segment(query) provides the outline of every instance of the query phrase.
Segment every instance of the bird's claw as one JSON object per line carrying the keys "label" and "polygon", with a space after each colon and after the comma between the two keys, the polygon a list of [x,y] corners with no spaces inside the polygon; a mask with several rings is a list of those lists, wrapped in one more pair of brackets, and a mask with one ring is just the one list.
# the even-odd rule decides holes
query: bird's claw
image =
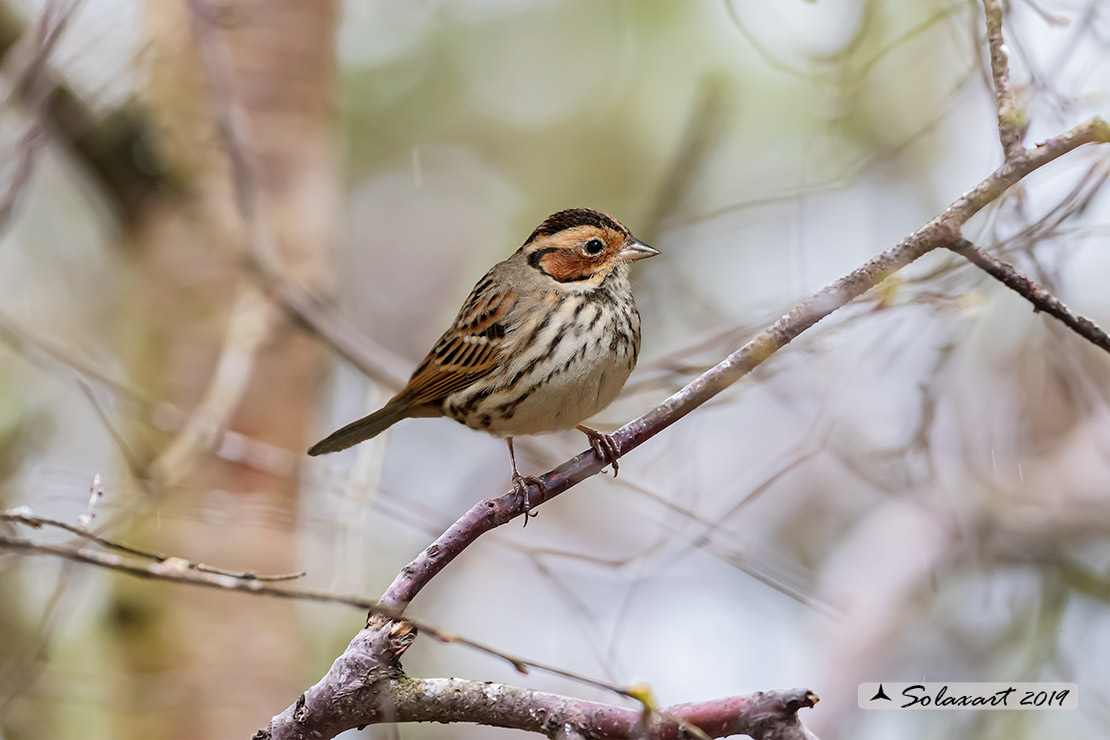
{"label": "bird's claw", "polygon": [[587,435],[590,446],[601,460],[612,467],[614,479],[618,475],[619,469],[618,459],[620,452],[615,440],[612,436],[586,427],[578,427]]}
{"label": "bird's claw", "polygon": [[542,479],[534,476],[523,476],[518,473],[513,476],[512,480],[514,491],[523,497],[524,526],[527,526],[528,520],[538,514],[531,511],[531,504],[529,494],[529,487],[535,485],[541,493],[546,493],[546,486]]}

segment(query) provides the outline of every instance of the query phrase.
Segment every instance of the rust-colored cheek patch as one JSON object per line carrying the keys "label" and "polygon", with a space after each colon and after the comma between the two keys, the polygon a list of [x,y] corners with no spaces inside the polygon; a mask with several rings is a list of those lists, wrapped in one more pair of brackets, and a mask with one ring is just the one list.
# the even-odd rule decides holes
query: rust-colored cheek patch
{"label": "rust-colored cheek patch", "polygon": [[541,269],[546,273],[559,282],[570,282],[584,280],[591,277],[596,266],[596,260],[577,251],[566,251],[560,250],[544,255],[540,260]]}

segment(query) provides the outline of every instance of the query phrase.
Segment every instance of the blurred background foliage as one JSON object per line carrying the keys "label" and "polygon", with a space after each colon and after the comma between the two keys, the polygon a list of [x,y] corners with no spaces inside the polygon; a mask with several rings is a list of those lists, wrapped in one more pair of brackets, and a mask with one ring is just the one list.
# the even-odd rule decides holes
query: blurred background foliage
{"label": "blurred background foliage", "polygon": [[[802,685],[823,697],[805,720],[822,738],[1101,738],[1110,733],[1110,494],[1110,361],[952,255],[933,254],[805,335],[749,378],[627,458],[619,479],[598,476],[545,506],[526,531],[510,525],[485,537],[435,580],[412,607],[421,618],[507,651],[623,683],[644,678],[663,704]],[[330,295],[403,378],[452,318],[471,285],[551,211],[582,205],[608,210],[663,253],[634,274],[644,329],[642,362],[621,399],[595,421],[609,430],[645,411],[810,293],[921,225],[1000,163],[979,4],[923,0],[709,1],[454,0],[450,2],[243,0],[218,4],[237,72],[231,86],[254,123],[262,214],[292,277]],[[189,19],[178,0],[87,0],[77,3],[49,63],[90,117],[71,130],[20,95],[15,38],[49,6],[42,0],[8,0],[0,13],[3,75],[0,279],[0,502],[75,523],[96,472],[106,481],[97,522],[112,537],[222,567],[271,573],[307,570],[310,586],[376,597],[401,567],[474,502],[508,487],[504,444],[445,421],[410,421],[351,452],[309,461],[305,446],[393,394],[396,377],[365,378],[267,304],[243,258],[244,236]],[[125,580],[88,568],[0,553],[0,737],[245,737],[321,675],[361,623],[361,614]],[[974,221],[966,235],[1016,264],[1082,313],[1110,325],[1107,151],[1083,149],[1036,173]],[[1013,1],[1005,22],[1020,103],[1035,142],[1108,108],[1110,13],[1098,0]],[[913,680],[1076,681],[1081,709],[1066,713],[862,713],[854,707],[858,681]],[[611,698],[551,676],[521,676],[487,658],[422,639],[405,656],[409,674],[499,680],[606,701]],[[526,470],[541,471],[581,450],[580,435],[551,435],[522,443]],[[404,726],[402,738],[511,737],[491,728]],[[231,356],[242,383],[220,396],[218,362]],[[189,417],[202,429],[189,448]]]}

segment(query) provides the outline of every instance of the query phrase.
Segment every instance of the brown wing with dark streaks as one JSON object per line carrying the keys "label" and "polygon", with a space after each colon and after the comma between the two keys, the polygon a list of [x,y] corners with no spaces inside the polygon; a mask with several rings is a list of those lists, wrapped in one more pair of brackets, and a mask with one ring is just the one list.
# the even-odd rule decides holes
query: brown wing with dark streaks
{"label": "brown wing with dark streaks", "polygon": [[459,314],[452,328],[444,334],[417,368],[400,396],[413,406],[437,406],[448,396],[467,387],[496,369],[507,331],[505,319],[512,302],[507,293],[494,288],[494,281],[487,276],[475,289]]}

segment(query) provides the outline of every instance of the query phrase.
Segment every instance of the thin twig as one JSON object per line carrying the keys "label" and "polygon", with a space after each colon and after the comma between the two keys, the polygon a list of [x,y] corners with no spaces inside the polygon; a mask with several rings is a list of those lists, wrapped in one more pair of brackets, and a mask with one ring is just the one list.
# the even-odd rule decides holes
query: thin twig
{"label": "thin twig", "polygon": [[[108,411],[98,398],[94,389],[81,375],[77,375],[74,380],[88,400],[94,411],[100,419],[103,426],[113,440],[124,459],[131,474],[137,479],[141,479],[144,465],[124,436],[117,428]],[[90,499],[90,509],[87,513],[91,516],[92,501]]]}
{"label": "thin twig", "polygon": [[718,143],[725,128],[729,111],[724,84],[720,79],[708,76],[701,79],[695,93],[695,98],[679,144],[663,178],[654,201],[645,217],[638,225],[638,232],[643,232],[648,242],[653,241],[661,224],[667,222],[672,214],[679,211],[693,188],[694,177],[702,171],[713,149]]}
{"label": "thin twig", "polygon": [[[173,561],[175,568],[190,570],[249,581],[260,581],[275,582],[292,580],[302,577],[307,574],[303,571],[294,573],[271,575],[259,575],[251,572],[235,571],[219,568],[173,556],[138,548],[108,539],[88,530],[83,521],[81,527],[57,520],[35,516],[28,507],[18,507],[0,512],[0,521],[7,521],[21,524],[34,528],[51,527],[63,530],[108,549],[142,559],[162,563]],[[96,496],[95,492],[99,487],[99,474],[93,484],[94,493],[90,500],[90,511]]]}
{"label": "thin twig", "polygon": [[983,0],[986,18],[987,38],[990,54],[991,71],[994,82],[997,110],[999,138],[1006,158],[1010,159],[1018,155],[1023,149],[1021,142],[1024,130],[1023,122],[1015,104],[1013,92],[1011,88],[1008,55],[1002,35],[1003,14],[1001,0]]}
{"label": "thin twig", "polygon": [[79,609],[62,608],[66,603],[80,597],[79,591],[71,588],[76,564],[65,561],[61,567],[52,592],[45,605],[36,636],[19,640],[20,645],[12,654],[0,675],[0,716],[5,716],[10,703],[33,685],[38,676],[48,664],[49,647],[68,618],[80,613]]}
{"label": "thin twig", "polygon": [[79,522],[83,528],[88,529],[95,517],[95,508],[104,494],[104,489],[102,483],[100,473],[95,473],[92,481],[90,485],[90,494],[86,510],[86,512],[79,517]]}
{"label": "thin twig", "polygon": [[1080,335],[1110,353],[1110,336],[1090,319],[1076,314],[1052,294],[1016,270],[1013,266],[1002,260],[995,258],[966,239],[959,239],[945,245],[950,250],[963,257],[1029,301],[1037,311],[1042,311],[1056,318]]}
{"label": "thin twig", "polygon": [[[134,385],[115,378],[71,353],[28,331],[0,312],[0,340],[35,366],[45,371],[73,378],[84,393],[116,443],[137,480],[144,481],[143,469],[147,464],[141,463],[139,454],[125,441],[93,389],[91,381],[109,390],[122,401],[140,409],[146,419],[157,416],[156,426],[165,431],[174,432],[180,430],[188,419],[184,411],[170,402],[156,399]],[[271,473],[284,473],[289,466],[276,458],[295,454],[289,450],[234,431],[224,429],[217,448],[222,457]],[[236,450],[234,456],[227,454],[232,447]],[[59,373],[59,368],[64,368],[66,372]]]}
{"label": "thin twig", "polygon": [[252,574],[228,574],[234,572],[210,572],[217,569],[192,567],[192,563],[182,558],[163,556],[105,540],[72,525],[22,514],[18,510],[0,512],[0,520],[18,521],[34,526],[37,520],[45,526],[56,526],[102,545],[126,552],[134,557],[147,560],[165,558],[150,565],[109,553],[88,549],[80,549],[0,534],[0,549],[31,555],[43,555],[105,568],[139,578],[284,599],[349,606],[394,620],[403,620],[443,643],[458,644],[506,662],[521,674],[533,670],[558,676],[629,698],[633,694],[629,688],[510,654],[450,632],[425,622],[405,617],[398,610],[383,606],[368,598],[311,589],[272,585],[269,581]]}
{"label": "thin twig", "polygon": [[108,388],[129,402],[140,406],[149,412],[161,403],[137,387],[126,382],[111,377],[105,372],[83,361],[75,355],[28,331],[0,311],[0,340],[35,366],[48,371],[53,371],[54,366],[60,365],[80,377],[84,377]]}

